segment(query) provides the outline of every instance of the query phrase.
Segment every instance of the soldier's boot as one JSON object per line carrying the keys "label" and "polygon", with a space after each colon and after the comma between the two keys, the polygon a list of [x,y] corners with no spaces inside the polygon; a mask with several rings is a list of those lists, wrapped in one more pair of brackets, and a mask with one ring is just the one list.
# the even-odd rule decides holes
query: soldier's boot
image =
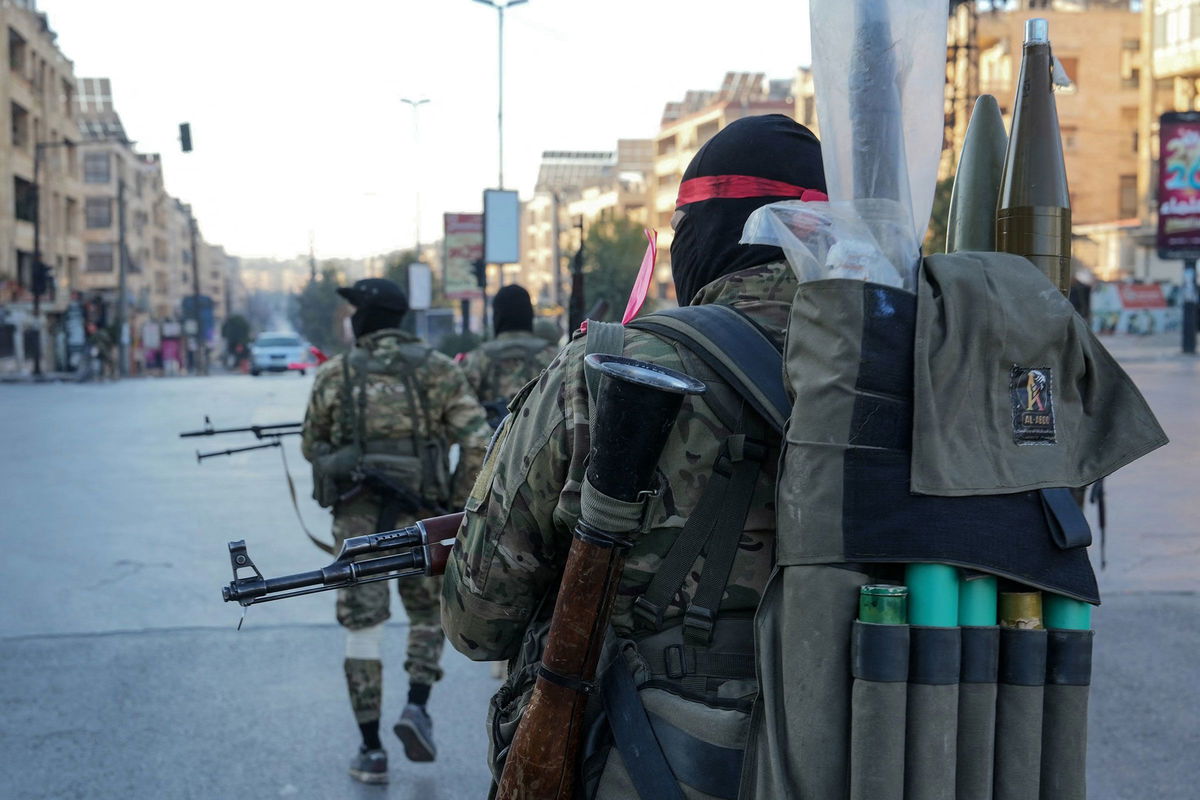
{"label": "soldier's boot", "polygon": [[349,773],[351,777],[361,782],[369,784],[386,784],[388,780],[388,765],[386,751],[381,748],[373,749],[362,747],[350,763]]}
{"label": "soldier's boot", "polygon": [[436,747],[433,740],[432,721],[425,707],[409,702],[393,730],[404,746],[406,755],[413,762],[430,762],[436,758]]}

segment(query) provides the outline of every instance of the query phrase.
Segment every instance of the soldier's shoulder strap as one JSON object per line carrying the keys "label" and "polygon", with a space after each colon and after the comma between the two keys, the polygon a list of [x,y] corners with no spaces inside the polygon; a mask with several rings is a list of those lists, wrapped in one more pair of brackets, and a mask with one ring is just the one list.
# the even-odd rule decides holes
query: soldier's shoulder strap
{"label": "soldier's shoulder strap", "polygon": [[684,346],[707,364],[747,401],[772,428],[781,433],[791,411],[791,404],[784,385],[781,352],[760,328],[746,316],[730,306],[717,304],[703,304],[661,311],[630,321],[629,327],[648,331]]}
{"label": "soldier's shoulder strap", "polygon": [[[618,323],[587,320],[585,355],[597,354],[614,355],[622,355],[624,346],[625,325]],[[585,364],[585,375],[589,397],[590,419],[594,419],[595,404],[600,376],[599,371],[591,369]]]}

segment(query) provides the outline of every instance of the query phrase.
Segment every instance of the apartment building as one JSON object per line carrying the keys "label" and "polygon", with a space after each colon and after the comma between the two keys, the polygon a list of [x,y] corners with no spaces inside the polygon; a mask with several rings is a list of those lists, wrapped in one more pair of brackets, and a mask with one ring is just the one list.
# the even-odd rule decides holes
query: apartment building
{"label": "apartment building", "polygon": [[[4,48],[3,75],[0,81],[0,111],[6,132],[0,136],[0,370],[27,370],[35,347],[42,342],[43,368],[53,369],[53,349],[49,334],[69,299],[68,285],[82,263],[81,217],[77,146],[80,138],[75,119],[76,82],[72,62],[60,51],[46,15],[38,11],[34,0],[0,0],[0,35]],[[35,317],[33,290],[35,252],[40,252],[40,261],[49,269],[48,280]]]}
{"label": "apartment building", "polygon": [[620,139],[614,151],[548,151],[544,153],[534,194],[522,207],[523,240],[520,265],[510,268],[514,273],[501,276],[504,282],[518,281],[528,289],[535,304],[552,313],[565,306],[570,290],[569,256],[578,249],[581,236],[593,222],[603,219],[626,218],[641,224],[649,224],[649,177],[653,164],[653,142],[648,139]]}

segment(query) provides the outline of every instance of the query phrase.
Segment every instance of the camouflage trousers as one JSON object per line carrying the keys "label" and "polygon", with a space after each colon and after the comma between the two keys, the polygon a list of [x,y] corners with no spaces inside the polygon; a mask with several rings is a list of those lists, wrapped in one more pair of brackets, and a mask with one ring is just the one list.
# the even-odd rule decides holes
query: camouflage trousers
{"label": "camouflage trousers", "polygon": [[[444,641],[440,620],[441,576],[429,578],[411,578],[395,581],[409,620],[408,639],[404,667],[411,683],[432,684],[443,676],[439,663]],[[339,590],[337,594],[337,620],[345,629],[356,631],[380,625],[390,618],[390,588],[393,581],[381,581]],[[345,671],[352,709],[359,724],[379,719],[382,699],[382,662],[374,659],[346,658]],[[337,549],[346,538],[376,532],[379,508],[372,499],[366,498],[339,505],[334,514],[333,535]],[[411,524],[415,520],[402,517],[396,521],[395,528]]]}

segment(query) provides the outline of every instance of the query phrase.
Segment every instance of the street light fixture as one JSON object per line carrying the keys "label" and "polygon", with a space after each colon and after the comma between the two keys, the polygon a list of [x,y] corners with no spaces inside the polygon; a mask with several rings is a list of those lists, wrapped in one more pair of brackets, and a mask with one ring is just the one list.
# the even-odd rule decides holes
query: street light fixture
{"label": "street light fixture", "polygon": [[421,200],[420,176],[419,172],[421,163],[419,153],[415,152],[419,147],[420,142],[419,135],[419,107],[430,102],[428,98],[417,99],[401,98],[401,102],[409,105],[413,113],[414,163],[417,165],[413,176],[415,188],[415,219],[414,226],[416,259],[420,262],[421,256],[421,230],[420,226]]}
{"label": "street light fixture", "polygon": [[504,81],[503,76],[504,60],[503,55],[504,33],[504,10],[528,2],[528,0],[509,0],[503,3],[499,3],[494,0],[473,0],[494,8],[498,11],[499,23],[499,38],[498,57],[499,65],[498,74],[499,78],[498,107],[499,155],[499,164],[498,189],[503,189],[504,181],[503,174],[504,170],[503,151],[503,91]]}

